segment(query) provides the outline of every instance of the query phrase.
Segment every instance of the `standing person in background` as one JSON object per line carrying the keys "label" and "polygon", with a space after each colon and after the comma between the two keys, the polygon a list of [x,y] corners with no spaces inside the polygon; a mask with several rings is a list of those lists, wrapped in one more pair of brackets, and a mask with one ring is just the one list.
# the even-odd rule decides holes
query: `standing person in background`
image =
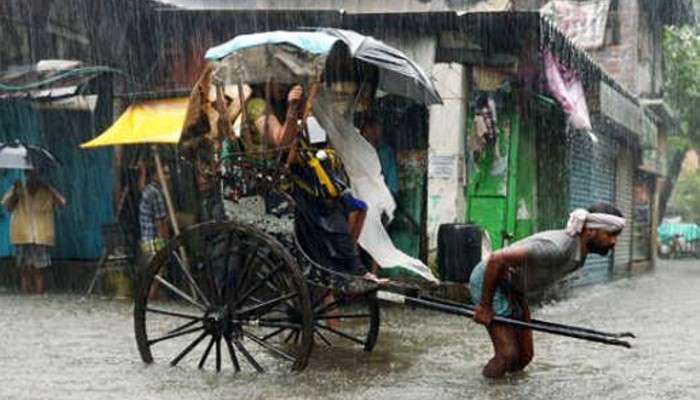
{"label": "standing person in background", "polygon": [[66,202],[65,198],[49,185],[42,181],[37,170],[28,170],[26,184],[18,180],[3,198],[2,203],[12,214],[10,232],[11,242],[16,248],[15,262],[20,269],[21,288],[24,293],[44,294],[44,271],[51,265],[50,248],[55,245],[55,229],[54,210],[56,206],[65,206]]}
{"label": "standing person in background", "polygon": [[[398,198],[399,187],[398,170],[395,152],[391,147],[387,145],[383,138],[383,124],[376,117],[370,116],[365,121],[362,127],[361,133],[368,142],[376,149],[379,159],[381,165],[381,169],[384,181],[392,196],[395,202]],[[375,275],[379,273],[379,264],[374,260],[372,260],[372,271]],[[391,222],[387,216],[383,213],[382,218],[382,223],[386,229]]]}
{"label": "standing person in background", "polygon": [[[142,188],[142,194],[139,206],[139,217],[141,248],[144,258],[144,262],[147,266],[153,257],[160,249],[164,247],[165,243],[170,237],[170,233],[167,218],[167,211],[164,198],[162,191],[162,184],[153,164],[142,164],[142,174],[145,178],[146,185]],[[158,297],[158,285],[152,285],[149,294],[150,299],[154,299]],[[168,166],[164,166],[164,176],[167,181],[169,174]]]}
{"label": "standing person in background", "polygon": [[384,139],[384,135],[382,122],[372,115],[363,124],[361,133],[373,146],[377,151],[381,165],[383,177],[386,184],[394,199],[397,199],[399,190],[398,170],[396,156],[394,150],[388,145]]}

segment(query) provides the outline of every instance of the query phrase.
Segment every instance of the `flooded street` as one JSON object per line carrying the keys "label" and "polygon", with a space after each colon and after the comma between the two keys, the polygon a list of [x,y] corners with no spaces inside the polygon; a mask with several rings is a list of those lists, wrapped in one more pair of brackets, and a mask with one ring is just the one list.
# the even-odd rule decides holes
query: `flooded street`
{"label": "flooded street", "polygon": [[[490,399],[700,399],[700,71],[700,0],[297,0],[293,1],[109,0],[0,0],[0,319],[0,400],[147,399]],[[495,382],[481,375],[494,350],[486,329],[467,318],[430,311],[429,300],[395,296],[420,278],[430,294],[465,294],[464,288],[431,283],[478,281],[487,298],[492,288],[538,292],[579,267],[574,290],[532,307],[533,319],[583,328],[577,334],[620,346],[534,332],[534,360],[522,371]],[[511,331],[491,329],[504,363],[492,363],[492,377],[521,366],[530,355],[529,346],[514,363]],[[646,268],[656,254],[664,255],[653,272],[608,282],[610,276]],[[373,296],[379,277],[408,280],[381,287],[389,296]],[[628,344],[585,329],[637,335]]]}
{"label": "flooded street", "polygon": [[487,381],[480,376],[481,367],[491,353],[491,346],[482,328],[470,322],[425,311],[391,308],[384,310],[380,338],[375,351],[370,354],[355,350],[315,348],[309,367],[303,373],[276,372],[258,375],[248,370],[234,377],[230,369],[222,373],[162,365],[145,366],[140,360],[133,335],[132,305],[126,302],[93,299],[81,302],[79,297],[53,294],[46,297],[27,297],[8,293],[0,295],[0,399],[221,399],[230,398],[263,399],[279,398],[292,399],[319,398],[346,399],[550,399],[689,399],[698,397],[700,390],[697,368],[700,363],[700,315],[695,310],[699,308],[700,266],[697,260],[660,262],[655,273],[580,290],[565,300],[535,309],[536,318],[614,331],[630,330],[637,334],[633,350],[628,350],[543,334],[535,334],[536,359],[524,372],[495,383]]}

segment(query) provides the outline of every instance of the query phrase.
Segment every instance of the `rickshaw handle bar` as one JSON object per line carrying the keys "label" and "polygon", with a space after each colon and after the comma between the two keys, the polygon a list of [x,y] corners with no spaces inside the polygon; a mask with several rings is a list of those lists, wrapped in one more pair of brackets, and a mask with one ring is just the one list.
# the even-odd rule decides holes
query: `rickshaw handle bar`
{"label": "rickshaw handle bar", "polygon": [[[562,328],[582,332],[615,338],[620,338],[624,337],[637,338],[632,332],[605,332],[583,327],[561,324],[535,319],[531,319],[530,322],[549,326]],[[471,305],[428,296],[419,296],[419,298],[425,300],[462,308],[470,310],[475,310],[475,306]]]}
{"label": "rickshaw handle bar", "polygon": [[[499,323],[521,328],[528,328],[537,331],[590,341],[604,344],[632,348],[628,342],[622,340],[606,337],[602,335],[578,331],[540,323],[531,322],[527,322],[499,316],[494,316],[492,321]],[[382,300],[445,313],[473,318],[475,311],[463,307],[459,307],[418,298],[380,290],[377,293],[377,298]]]}

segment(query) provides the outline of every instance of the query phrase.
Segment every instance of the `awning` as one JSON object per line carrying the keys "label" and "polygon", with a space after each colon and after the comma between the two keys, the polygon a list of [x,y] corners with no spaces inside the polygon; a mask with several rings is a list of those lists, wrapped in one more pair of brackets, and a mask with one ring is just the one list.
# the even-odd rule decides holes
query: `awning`
{"label": "awning", "polygon": [[179,142],[188,104],[188,98],[176,98],[174,99],[151,100],[129,106],[114,124],[99,136],[88,142],[81,144],[80,148],[89,148],[114,145],[166,143],[175,144]]}

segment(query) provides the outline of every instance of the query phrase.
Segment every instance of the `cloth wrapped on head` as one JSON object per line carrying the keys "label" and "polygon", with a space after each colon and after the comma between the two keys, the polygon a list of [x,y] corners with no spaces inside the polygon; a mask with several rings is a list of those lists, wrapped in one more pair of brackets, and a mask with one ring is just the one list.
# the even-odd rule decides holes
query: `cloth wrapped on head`
{"label": "cloth wrapped on head", "polygon": [[566,233],[572,237],[580,234],[584,228],[604,230],[610,232],[620,232],[625,226],[625,219],[615,215],[603,213],[591,213],[584,209],[579,208],[571,212],[569,218],[566,229]]}

